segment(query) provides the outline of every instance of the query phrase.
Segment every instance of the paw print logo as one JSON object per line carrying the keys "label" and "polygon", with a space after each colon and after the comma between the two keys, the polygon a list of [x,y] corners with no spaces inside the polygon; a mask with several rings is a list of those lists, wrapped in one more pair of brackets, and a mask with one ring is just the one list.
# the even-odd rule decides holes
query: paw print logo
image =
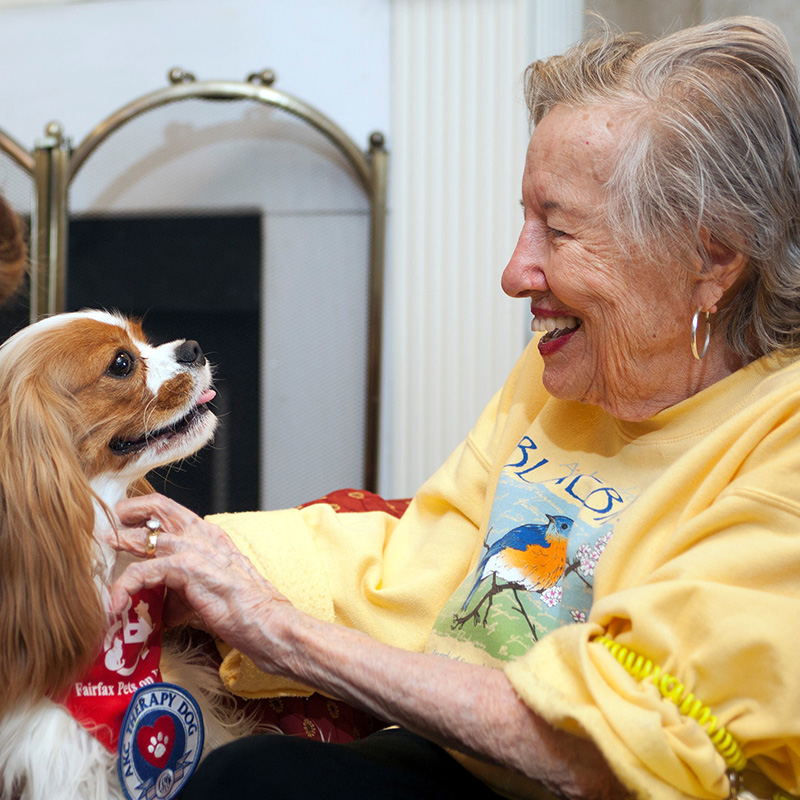
{"label": "paw print logo", "polygon": [[169,740],[169,736],[163,732],[158,732],[157,734],[150,737],[150,741],[147,748],[148,753],[152,755],[154,760],[161,760],[168,750]]}
{"label": "paw print logo", "polygon": [[136,735],[136,742],[139,753],[151,765],[159,769],[163,769],[169,760],[175,741],[175,725],[170,716],[164,715],[155,720],[154,725],[141,727]]}

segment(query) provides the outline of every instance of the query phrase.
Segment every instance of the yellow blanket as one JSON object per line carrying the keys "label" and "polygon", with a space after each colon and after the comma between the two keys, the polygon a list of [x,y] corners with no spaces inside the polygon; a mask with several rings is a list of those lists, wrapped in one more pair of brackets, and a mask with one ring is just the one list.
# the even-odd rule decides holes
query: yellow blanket
{"label": "yellow blanket", "polygon": [[[316,581],[291,579],[272,557],[263,533],[266,513],[270,513],[270,523],[276,525],[276,514],[292,515],[292,511],[282,512],[250,512],[217,514],[207,517],[208,521],[221,527],[229,534],[239,549],[247,556],[262,575],[267,576],[282,593],[298,608],[321,620],[333,622],[334,617],[333,605],[328,593],[320,590]],[[246,698],[259,698],[289,696],[307,696],[313,693],[312,689],[290,680],[264,673],[245,655],[218,639],[217,647],[223,659],[219,674],[230,692]],[[289,536],[281,538],[281,562],[307,563],[311,555],[306,540]],[[294,576],[303,575],[301,571]]]}

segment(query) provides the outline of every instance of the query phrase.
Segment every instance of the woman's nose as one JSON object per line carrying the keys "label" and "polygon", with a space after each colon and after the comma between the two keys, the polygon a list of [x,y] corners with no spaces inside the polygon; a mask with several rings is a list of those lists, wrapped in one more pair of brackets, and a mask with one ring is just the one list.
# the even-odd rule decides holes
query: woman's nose
{"label": "woman's nose", "polygon": [[536,293],[548,291],[549,287],[543,268],[543,247],[531,225],[527,222],[523,227],[516,246],[502,276],[501,283],[503,291],[511,297],[518,298],[526,297]]}

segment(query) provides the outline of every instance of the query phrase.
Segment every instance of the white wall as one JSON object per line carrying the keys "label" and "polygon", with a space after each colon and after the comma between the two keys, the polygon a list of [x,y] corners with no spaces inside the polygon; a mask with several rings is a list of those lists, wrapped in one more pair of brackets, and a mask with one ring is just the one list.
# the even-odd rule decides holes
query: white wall
{"label": "white wall", "polygon": [[77,144],[97,122],[133,98],[166,86],[169,68],[179,66],[194,73],[198,79],[244,79],[248,74],[271,66],[279,75],[276,87],[299,96],[334,119],[364,148],[372,130],[390,130],[389,57],[390,17],[389,0],[139,0],[58,3],[14,2],[0,8],[0,26],[3,32],[2,66],[7,77],[0,94],[0,127],[27,146],[42,134],[46,122],[58,119]]}

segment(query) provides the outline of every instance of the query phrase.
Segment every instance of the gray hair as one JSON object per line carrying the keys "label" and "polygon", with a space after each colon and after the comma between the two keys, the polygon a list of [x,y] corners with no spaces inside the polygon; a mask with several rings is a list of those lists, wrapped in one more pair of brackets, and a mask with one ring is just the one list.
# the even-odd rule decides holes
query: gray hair
{"label": "gray hair", "polygon": [[532,64],[526,72],[526,99],[533,126],[554,106],[614,105],[630,116],[631,131],[620,144],[614,171],[606,187],[608,220],[624,244],[654,260],[666,248],[679,257],[705,255],[700,232],[704,231],[749,260],[735,294],[716,314],[734,351],[746,358],[800,347],[800,100],[795,66],[785,37],[773,24],[755,17],[736,17],[682,30],[649,43],[632,34],[613,34],[609,29],[591,35],[559,56]]}

